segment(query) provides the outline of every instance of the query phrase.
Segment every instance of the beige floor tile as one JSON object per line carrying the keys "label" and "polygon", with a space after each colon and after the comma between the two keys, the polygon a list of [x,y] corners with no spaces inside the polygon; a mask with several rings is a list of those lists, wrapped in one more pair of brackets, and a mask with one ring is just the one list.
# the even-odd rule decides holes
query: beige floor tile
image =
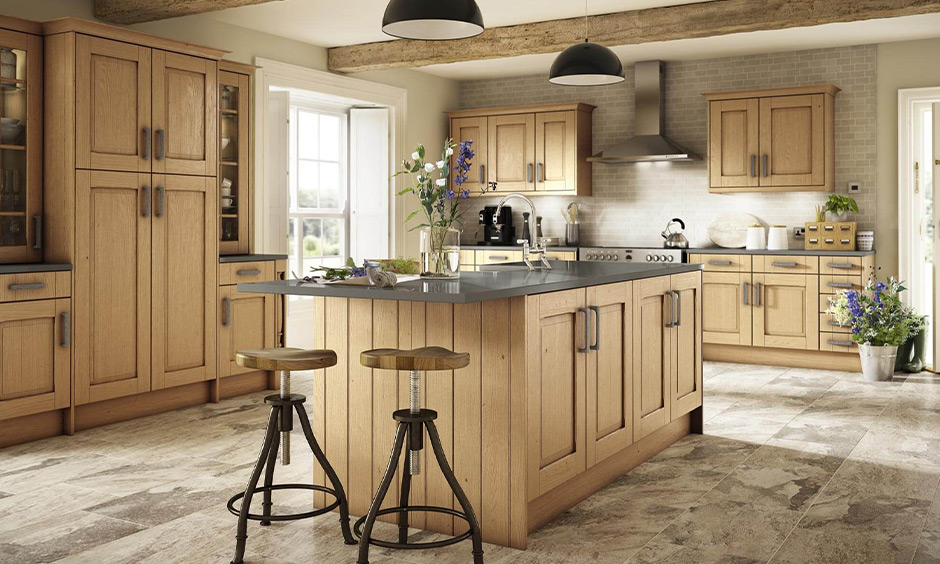
{"label": "beige floor tile", "polygon": [[852,457],[883,461],[916,464],[940,465],[940,439],[914,436],[901,436],[888,432],[883,432],[873,428],[860,441],[853,452]]}

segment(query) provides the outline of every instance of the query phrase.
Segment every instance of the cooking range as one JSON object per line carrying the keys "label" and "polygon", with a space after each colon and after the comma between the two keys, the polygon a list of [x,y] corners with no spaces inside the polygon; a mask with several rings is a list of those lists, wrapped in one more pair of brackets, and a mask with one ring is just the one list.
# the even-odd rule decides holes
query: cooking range
{"label": "cooking range", "polygon": [[578,257],[578,261],[600,262],[598,261],[628,263],[634,262],[643,263],[681,263],[685,261],[683,249],[673,248],[650,247],[580,247]]}

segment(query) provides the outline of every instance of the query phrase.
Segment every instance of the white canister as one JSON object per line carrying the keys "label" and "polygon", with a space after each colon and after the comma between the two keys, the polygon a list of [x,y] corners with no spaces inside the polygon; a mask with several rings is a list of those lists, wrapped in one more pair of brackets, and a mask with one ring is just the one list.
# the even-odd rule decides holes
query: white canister
{"label": "white canister", "polygon": [[768,250],[789,250],[789,244],[786,226],[775,225],[769,228],[767,247]]}
{"label": "white canister", "polygon": [[748,227],[746,235],[746,244],[745,246],[746,250],[762,250],[766,249],[766,235],[765,228],[759,225],[753,225],[755,226]]}
{"label": "white canister", "polygon": [[859,231],[856,236],[857,242],[857,247],[859,251],[872,251],[874,247],[874,231]]}

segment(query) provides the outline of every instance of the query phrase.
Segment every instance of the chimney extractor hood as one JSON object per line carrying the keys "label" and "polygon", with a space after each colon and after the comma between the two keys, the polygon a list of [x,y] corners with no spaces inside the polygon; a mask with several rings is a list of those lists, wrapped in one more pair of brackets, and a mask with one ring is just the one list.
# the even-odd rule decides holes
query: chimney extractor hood
{"label": "chimney extractor hood", "polygon": [[647,162],[654,161],[686,161],[701,160],[700,156],[674,142],[662,134],[664,119],[663,110],[662,61],[645,61],[635,63],[635,120],[636,128],[635,135],[587,159],[590,162],[613,163]]}

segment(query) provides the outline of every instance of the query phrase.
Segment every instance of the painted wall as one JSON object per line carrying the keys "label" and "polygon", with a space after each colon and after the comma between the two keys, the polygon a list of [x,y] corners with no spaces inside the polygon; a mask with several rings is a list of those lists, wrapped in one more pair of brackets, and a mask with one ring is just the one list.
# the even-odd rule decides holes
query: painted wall
{"label": "painted wall", "polygon": [[[188,16],[168,20],[130,26],[130,28],[161,36],[210,46],[231,51],[228,59],[251,63],[256,56],[319,70],[327,69],[327,52],[325,48],[272,35],[217,21],[205,16]],[[405,141],[407,150],[419,142],[431,146],[442,141],[447,135],[447,121],[444,112],[458,106],[458,82],[411,70],[392,70],[356,74],[358,78],[405,88],[408,92]],[[0,0],[0,13],[40,21],[64,17],[75,17],[93,19],[93,0],[44,0],[29,2],[21,0]],[[417,257],[417,235],[408,232],[399,255]],[[412,209],[409,202],[403,200],[396,211],[402,221]]]}
{"label": "painted wall", "polygon": [[[877,147],[878,181],[876,222],[877,226],[878,263],[883,267],[885,273],[898,274],[898,89],[940,86],[940,64],[935,55],[940,52],[940,38],[926,40],[880,44],[877,48],[877,128],[878,132]],[[899,226],[908,229],[912,226]]]}

